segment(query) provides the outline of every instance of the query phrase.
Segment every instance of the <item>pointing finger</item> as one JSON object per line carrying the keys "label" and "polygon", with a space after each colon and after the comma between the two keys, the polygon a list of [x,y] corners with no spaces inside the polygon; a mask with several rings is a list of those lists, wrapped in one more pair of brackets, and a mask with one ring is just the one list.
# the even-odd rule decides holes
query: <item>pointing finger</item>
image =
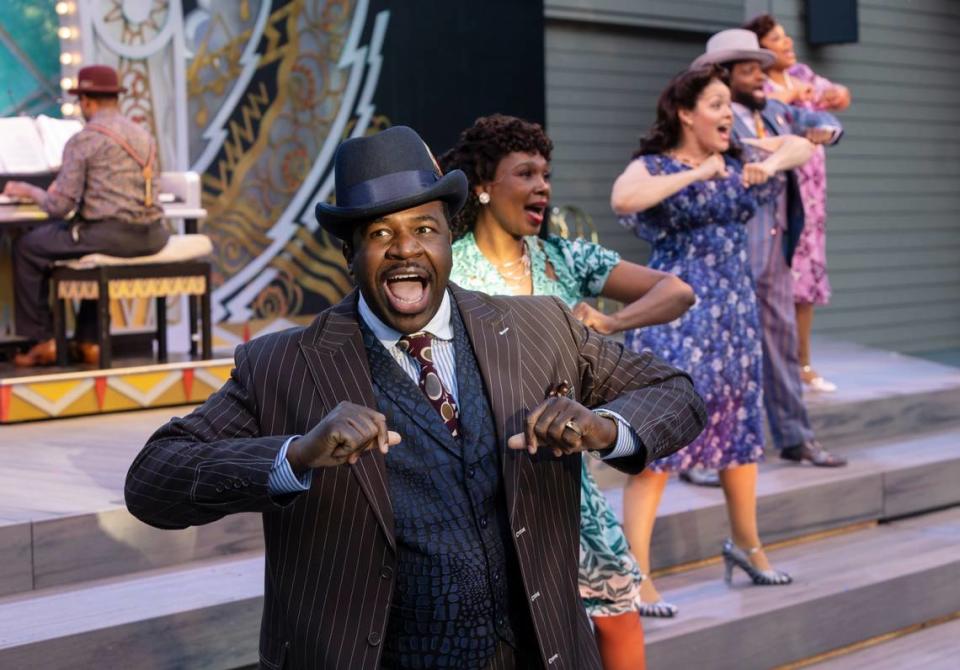
{"label": "pointing finger", "polygon": [[380,451],[385,454],[387,453],[388,443],[388,433],[385,416],[377,412],[378,413],[373,413],[371,417],[377,431],[377,445]]}
{"label": "pointing finger", "polygon": [[535,454],[538,448],[539,444],[535,429],[540,417],[549,406],[551,400],[547,400],[539,405],[527,416],[525,424],[525,432],[527,448],[531,455]]}
{"label": "pointing finger", "polygon": [[524,433],[517,433],[509,438],[507,441],[507,448],[515,450],[522,450],[526,449],[526,439]]}

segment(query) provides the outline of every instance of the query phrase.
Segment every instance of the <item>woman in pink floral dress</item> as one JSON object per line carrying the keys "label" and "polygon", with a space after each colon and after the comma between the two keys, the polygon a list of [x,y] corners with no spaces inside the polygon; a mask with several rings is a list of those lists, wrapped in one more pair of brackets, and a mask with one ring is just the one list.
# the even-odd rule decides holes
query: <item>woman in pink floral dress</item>
{"label": "woman in pink floral dress", "polygon": [[[812,158],[796,171],[805,212],[805,225],[792,262],[798,333],[798,354],[803,382],[812,390],[831,391],[836,389],[835,385],[825,380],[810,366],[810,337],[813,319],[814,306],[828,304],[831,292],[826,265],[825,225],[826,219],[826,177],[825,154],[822,146],[818,146]],[[792,40],[771,15],[765,14],[753,19],[743,27],[756,33],[761,45],[775,54],[776,60],[767,71],[768,77],[766,88],[767,95],[789,104],[814,110],[843,111],[849,106],[851,99],[848,89],[814,73],[808,65],[797,62]]]}

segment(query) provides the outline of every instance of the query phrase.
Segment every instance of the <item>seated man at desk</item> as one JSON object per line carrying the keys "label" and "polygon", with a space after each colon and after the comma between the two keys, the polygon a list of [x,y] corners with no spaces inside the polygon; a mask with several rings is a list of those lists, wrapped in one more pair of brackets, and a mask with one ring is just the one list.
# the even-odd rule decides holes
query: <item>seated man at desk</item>
{"label": "seated man at desk", "polygon": [[[78,96],[86,126],[68,141],[64,149],[62,167],[54,182],[45,190],[24,182],[7,182],[3,195],[35,201],[52,219],[18,238],[14,246],[15,294],[15,313],[17,333],[36,342],[30,350],[15,357],[14,362],[19,366],[53,365],[57,359],[48,294],[47,272],[52,261],[82,257],[90,252],[126,257],[154,254],[165,246],[169,234],[162,220],[162,211],[154,196],[157,192],[156,142],[147,131],[121,114],[118,95],[126,90],[119,85],[117,72],[108,66],[94,65],[80,69],[77,86],[67,92]],[[85,363],[95,364],[100,356],[96,340],[96,313],[93,304],[84,301],[77,319],[76,338],[78,357]]]}

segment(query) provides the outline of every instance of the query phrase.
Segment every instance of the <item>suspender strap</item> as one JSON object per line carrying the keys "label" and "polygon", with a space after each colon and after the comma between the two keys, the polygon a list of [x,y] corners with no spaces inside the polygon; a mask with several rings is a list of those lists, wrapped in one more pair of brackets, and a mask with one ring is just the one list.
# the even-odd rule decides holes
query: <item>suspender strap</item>
{"label": "suspender strap", "polygon": [[108,137],[118,144],[140,167],[145,181],[144,205],[150,208],[153,204],[152,186],[153,166],[155,160],[156,148],[155,142],[151,139],[149,143],[149,156],[144,160],[122,136],[107,127],[94,123],[86,123],[85,128],[99,133]]}

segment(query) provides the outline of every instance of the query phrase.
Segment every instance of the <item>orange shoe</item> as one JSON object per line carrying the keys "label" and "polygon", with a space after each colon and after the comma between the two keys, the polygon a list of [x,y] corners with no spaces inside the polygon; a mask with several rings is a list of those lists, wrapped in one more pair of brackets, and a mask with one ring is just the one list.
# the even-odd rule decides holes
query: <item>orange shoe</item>
{"label": "orange shoe", "polygon": [[83,363],[87,365],[98,366],[100,362],[100,347],[97,343],[87,342],[76,342],[76,346],[77,358]]}
{"label": "orange shoe", "polygon": [[55,364],[57,360],[56,341],[52,338],[45,341],[38,342],[26,352],[15,355],[13,362],[18,367],[27,367],[50,366]]}

